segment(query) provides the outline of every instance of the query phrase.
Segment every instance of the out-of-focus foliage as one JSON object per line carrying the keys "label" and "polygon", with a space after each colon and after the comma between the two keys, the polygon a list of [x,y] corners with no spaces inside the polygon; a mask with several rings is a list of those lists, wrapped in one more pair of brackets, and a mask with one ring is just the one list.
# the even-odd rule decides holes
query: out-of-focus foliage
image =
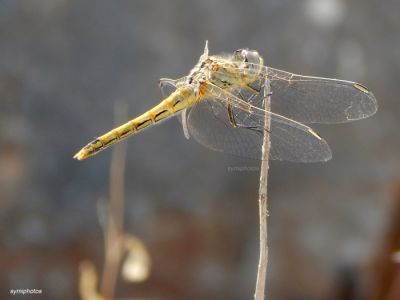
{"label": "out-of-focus foliage", "polygon": [[126,235],[124,238],[124,243],[126,250],[127,254],[124,261],[122,265],[122,275],[125,280],[129,282],[140,282],[144,281],[148,278],[150,273],[151,259],[145,247],[141,241],[137,238],[131,235]]}

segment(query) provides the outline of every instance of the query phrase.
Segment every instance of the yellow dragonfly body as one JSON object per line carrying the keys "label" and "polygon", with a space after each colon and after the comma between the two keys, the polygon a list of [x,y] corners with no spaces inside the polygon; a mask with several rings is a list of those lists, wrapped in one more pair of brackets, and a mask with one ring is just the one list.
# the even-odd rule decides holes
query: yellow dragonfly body
{"label": "yellow dragonfly body", "polygon": [[[175,115],[181,114],[184,131],[187,137],[192,136],[201,144],[213,150],[225,152],[240,156],[259,159],[262,139],[265,128],[264,123],[267,115],[270,121],[268,132],[271,138],[270,159],[307,162],[324,161],[331,159],[331,150],[325,141],[304,123],[338,123],[361,119],[376,113],[377,105],[374,95],[365,87],[355,82],[297,75],[265,66],[263,59],[257,51],[246,49],[236,50],[233,54],[209,56],[207,42],[204,51],[195,67],[190,71],[189,75],[176,80],[168,79],[160,79],[160,86],[163,90],[167,88],[174,89],[163,101],[143,114],[100,136],[81,149],[73,158],[82,160],[95,154],[115,143],[150,126]],[[264,110],[264,101],[267,96],[264,89],[266,80],[270,83],[272,95],[271,100],[272,111]]]}

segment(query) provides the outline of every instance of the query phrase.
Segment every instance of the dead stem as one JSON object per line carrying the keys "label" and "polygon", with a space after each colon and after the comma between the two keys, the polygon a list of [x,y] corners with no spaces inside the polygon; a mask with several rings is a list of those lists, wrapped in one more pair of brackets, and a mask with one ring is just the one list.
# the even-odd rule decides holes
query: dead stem
{"label": "dead stem", "polygon": [[[113,148],[110,169],[110,192],[107,219],[107,223],[105,229],[105,256],[103,272],[100,290],[101,294],[108,299],[112,299],[115,293],[115,289],[123,250],[122,238],[123,234],[123,218],[124,196],[124,180],[126,153],[126,143],[120,143],[120,145]],[[115,118],[116,124],[121,123],[125,116],[126,106],[120,103],[115,106]]]}
{"label": "dead stem", "polygon": [[[255,300],[264,300],[266,279],[267,272],[268,256],[267,233],[267,218],[268,214],[267,201],[267,187],[269,164],[270,140],[269,134],[270,126],[270,119],[268,115],[266,115],[264,124],[265,128],[263,140],[261,168],[260,173],[259,196],[259,210],[260,232],[260,251],[255,294]],[[265,110],[270,111],[271,104],[270,103],[271,97],[270,82],[266,79],[264,88]]]}

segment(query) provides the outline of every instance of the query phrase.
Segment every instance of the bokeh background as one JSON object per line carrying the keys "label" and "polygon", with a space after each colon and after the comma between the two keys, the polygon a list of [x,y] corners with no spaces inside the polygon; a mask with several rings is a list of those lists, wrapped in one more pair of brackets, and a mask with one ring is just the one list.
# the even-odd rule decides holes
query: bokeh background
{"label": "bokeh background", "polygon": [[[245,47],[256,49],[263,55],[268,65],[301,74],[340,78],[362,82],[374,92],[378,100],[379,110],[375,116],[359,122],[330,126],[314,126],[332,147],[334,155],[330,162],[317,164],[302,164],[271,162],[269,186],[269,264],[267,284],[268,299],[288,300],[345,299],[399,299],[400,280],[397,250],[400,245],[400,162],[399,155],[400,3],[396,0],[263,0],[134,1],[0,0],[0,299],[15,299],[20,297],[10,295],[10,289],[27,288],[43,289],[42,296],[24,296],[30,299],[79,299],[79,263],[84,260],[91,260],[101,274],[104,253],[102,228],[99,222],[99,206],[109,198],[109,186],[111,149],[85,162],[73,161],[72,155],[94,137],[114,126],[114,106],[125,102],[127,119],[135,116],[162,100],[156,81],[162,77],[177,78],[187,73],[196,62],[208,38],[211,53],[228,52]],[[148,249],[152,262],[150,277],[143,283],[127,283],[119,279],[115,299],[253,299],[258,257],[258,163],[228,157],[205,149],[192,140],[186,140],[177,121],[171,120],[128,140],[125,182],[125,230],[139,237]]]}

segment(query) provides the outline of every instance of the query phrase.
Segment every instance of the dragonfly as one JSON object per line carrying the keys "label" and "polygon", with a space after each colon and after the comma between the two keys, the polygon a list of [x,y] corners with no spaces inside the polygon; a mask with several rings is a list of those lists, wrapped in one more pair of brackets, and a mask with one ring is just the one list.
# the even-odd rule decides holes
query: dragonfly
{"label": "dragonfly", "polygon": [[[165,98],[158,104],[141,115],[110,131],[96,138],[80,150],[73,158],[83,160],[128,137],[174,116],[179,116],[185,137],[192,137],[203,146],[216,151],[228,153],[237,156],[261,160],[261,152],[264,135],[269,134],[270,146],[269,159],[298,162],[319,162],[331,159],[332,153],[328,143],[306,124],[318,123],[327,124],[349,122],[369,117],[377,111],[377,102],[373,93],[366,87],[356,82],[327,78],[298,75],[264,65],[264,60],[256,50],[239,49],[230,54],[210,55],[207,41],[204,50],[197,63],[187,76],[177,79],[161,78],[159,84]],[[267,99],[270,106],[265,106]]]}

